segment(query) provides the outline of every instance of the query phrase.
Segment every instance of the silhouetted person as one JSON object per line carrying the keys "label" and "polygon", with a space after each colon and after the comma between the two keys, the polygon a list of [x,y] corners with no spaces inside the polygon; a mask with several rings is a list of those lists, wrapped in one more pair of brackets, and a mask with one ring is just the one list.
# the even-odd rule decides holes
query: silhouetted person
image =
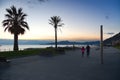
{"label": "silhouetted person", "polygon": [[84,56],[85,48],[83,47],[81,48],[82,56],[83,58]]}
{"label": "silhouetted person", "polygon": [[88,44],[86,47],[87,57],[90,55],[90,46]]}

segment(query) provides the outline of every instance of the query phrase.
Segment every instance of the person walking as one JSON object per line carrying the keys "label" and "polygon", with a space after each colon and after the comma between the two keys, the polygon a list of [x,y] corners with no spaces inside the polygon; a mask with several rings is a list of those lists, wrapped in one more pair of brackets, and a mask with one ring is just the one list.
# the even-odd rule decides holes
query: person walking
{"label": "person walking", "polygon": [[89,57],[90,53],[90,46],[88,45],[87,44],[86,49],[87,57]]}
{"label": "person walking", "polygon": [[83,58],[84,56],[85,48],[83,47],[81,48],[82,56]]}

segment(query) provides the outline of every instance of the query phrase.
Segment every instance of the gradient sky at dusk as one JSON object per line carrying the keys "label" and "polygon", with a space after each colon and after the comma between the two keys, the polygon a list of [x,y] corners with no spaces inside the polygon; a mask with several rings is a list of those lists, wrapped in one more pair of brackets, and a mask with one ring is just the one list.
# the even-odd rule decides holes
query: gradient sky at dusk
{"label": "gradient sky at dusk", "polygon": [[30,29],[29,32],[27,29],[25,34],[21,36],[20,34],[19,38],[22,39],[35,39],[46,40],[50,40],[54,39],[54,28],[48,23],[51,16],[60,16],[63,21],[64,25],[65,24],[62,28],[58,28],[58,39],[61,40],[98,40],[100,35],[99,30],[101,23],[104,27],[104,39],[105,39],[111,36],[106,33],[116,33],[120,32],[120,0],[50,0],[43,2],[39,2],[39,0],[0,0],[0,39],[13,39],[13,35],[7,32],[4,32],[4,28],[2,27],[2,23],[1,23],[5,18],[4,14],[6,14],[6,13],[5,9],[8,8],[13,5],[17,7],[17,8],[21,7],[23,8],[23,12],[27,14],[28,15],[26,18],[27,21],[29,25]]}

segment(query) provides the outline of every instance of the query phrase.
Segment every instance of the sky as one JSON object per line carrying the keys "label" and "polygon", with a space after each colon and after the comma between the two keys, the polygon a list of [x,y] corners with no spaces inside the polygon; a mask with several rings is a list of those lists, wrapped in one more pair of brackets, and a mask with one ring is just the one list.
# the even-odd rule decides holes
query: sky
{"label": "sky", "polygon": [[103,25],[104,33],[104,39],[108,38],[115,34],[120,32],[120,0],[47,0],[43,2],[40,2],[40,0],[0,0],[0,39],[13,39],[13,35],[11,35],[8,31],[4,32],[4,29],[2,25],[2,21],[6,19],[4,15],[8,12],[4,9],[9,8],[13,5],[16,6],[17,10],[19,8],[23,8],[23,12],[27,14],[28,15],[25,20],[27,21],[29,26],[30,30],[26,30],[25,34],[23,35],[19,35],[19,39],[28,39],[33,40],[31,39],[38,40],[54,40],[54,28],[53,26],[49,24],[49,21],[50,17],[55,16],[60,16],[62,20],[65,25],[62,27],[58,28],[58,40],[67,40],[78,41],[99,40],[100,36],[100,25]]}

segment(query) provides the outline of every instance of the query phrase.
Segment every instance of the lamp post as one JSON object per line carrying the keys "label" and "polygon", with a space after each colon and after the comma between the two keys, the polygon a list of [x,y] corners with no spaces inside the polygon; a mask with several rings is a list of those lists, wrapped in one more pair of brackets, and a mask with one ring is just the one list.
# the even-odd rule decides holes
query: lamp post
{"label": "lamp post", "polygon": [[103,64],[103,25],[101,25],[100,28],[100,48],[101,60],[101,64]]}

